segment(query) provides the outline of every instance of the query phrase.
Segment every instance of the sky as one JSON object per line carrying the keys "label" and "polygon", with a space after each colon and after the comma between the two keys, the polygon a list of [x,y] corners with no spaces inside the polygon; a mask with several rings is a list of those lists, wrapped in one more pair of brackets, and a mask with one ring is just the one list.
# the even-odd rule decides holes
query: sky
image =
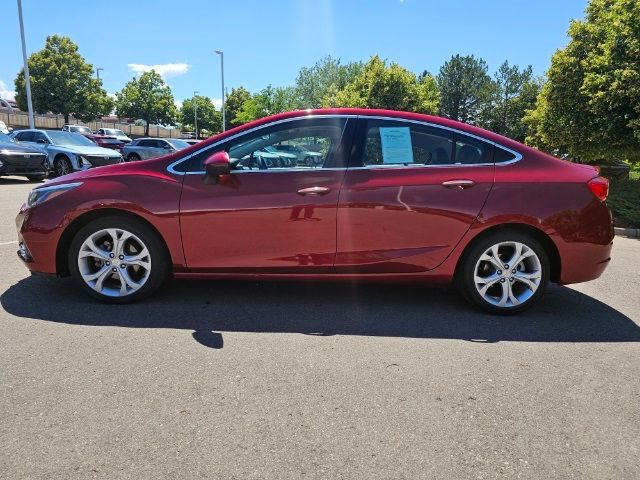
{"label": "sky", "polygon": [[[220,58],[214,51],[224,50],[226,89],[242,86],[255,93],[270,84],[274,86],[293,85],[299,68],[311,65],[327,54],[346,62],[364,60],[376,54],[418,73],[427,70],[434,73],[454,54],[472,54],[487,61],[492,74],[504,60],[520,66],[532,65],[535,75],[544,75],[554,51],[568,43],[566,32],[571,19],[582,19],[587,0],[211,0],[105,0],[22,0],[27,50],[32,53],[43,48],[47,35],[58,34],[70,36],[88,62],[103,69],[100,73],[105,89],[112,94],[121,89],[128,80],[153,66],[171,87],[178,102],[193,95],[194,90],[219,101],[221,97]],[[14,80],[23,63],[16,0],[4,0],[1,5],[0,54],[0,94],[2,98],[13,97]]]}

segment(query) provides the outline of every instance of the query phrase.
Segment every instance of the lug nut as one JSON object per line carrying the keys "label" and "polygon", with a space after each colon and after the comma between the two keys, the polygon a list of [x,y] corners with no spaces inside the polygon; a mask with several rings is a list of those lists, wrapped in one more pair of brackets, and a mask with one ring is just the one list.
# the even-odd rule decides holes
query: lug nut
{"label": "lug nut", "polygon": [[512,272],[512,274],[516,274],[516,269],[513,269]]}
{"label": "lug nut", "polygon": [[113,267],[112,270],[113,272],[117,272],[117,268]]}
{"label": "lug nut", "polygon": [[506,282],[505,281],[505,278],[501,278],[500,281],[502,283]]}
{"label": "lug nut", "polygon": [[114,258],[115,255],[112,253],[109,254],[110,258]]}
{"label": "lug nut", "polygon": [[502,270],[497,270],[497,274],[500,275],[502,275]]}
{"label": "lug nut", "polygon": [[504,266],[505,269],[508,269],[509,267],[508,263],[507,265],[506,263]]}
{"label": "lug nut", "polygon": [[515,278],[511,277],[509,278],[510,282],[513,282],[515,280],[513,279]]}
{"label": "lug nut", "polygon": [[124,255],[119,255],[119,259],[122,260],[124,259]]}
{"label": "lug nut", "polygon": [[110,261],[107,261],[105,262],[108,267],[110,265]]}
{"label": "lug nut", "polygon": [[121,264],[121,268],[125,269],[126,267],[126,265],[125,264]]}

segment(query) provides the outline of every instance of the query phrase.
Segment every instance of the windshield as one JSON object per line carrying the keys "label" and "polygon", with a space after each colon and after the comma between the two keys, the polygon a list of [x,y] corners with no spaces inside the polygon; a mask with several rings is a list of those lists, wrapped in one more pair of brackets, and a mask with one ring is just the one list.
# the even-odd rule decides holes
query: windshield
{"label": "windshield", "polygon": [[78,126],[70,126],[69,129],[71,132],[86,133],[92,133],[92,132],[88,127]]}
{"label": "windshield", "polygon": [[14,140],[7,135],[1,132],[0,133],[0,143],[14,142],[12,141]]}
{"label": "windshield", "polygon": [[166,139],[173,147],[179,150],[182,149],[189,147],[190,145],[186,142],[182,140],[176,139]]}
{"label": "windshield", "polygon": [[104,129],[105,134],[108,135],[116,135],[125,136],[124,132],[122,130],[116,129]]}
{"label": "windshield", "polygon": [[95,144],[91,141],[85,137],[77,133],[66,132],[58,131],[48,131],[47,134],[51,140],[54,145],[69,146],[95,146]]}

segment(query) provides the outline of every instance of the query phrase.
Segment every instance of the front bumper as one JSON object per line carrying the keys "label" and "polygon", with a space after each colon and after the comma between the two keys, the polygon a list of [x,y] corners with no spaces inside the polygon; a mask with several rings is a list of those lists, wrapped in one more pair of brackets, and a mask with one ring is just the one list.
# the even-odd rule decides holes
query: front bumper
{"label": "front bumper", "polygon": [[33,215],[38,215],[37,210],[28,208],[25,203],[21,208],[15,220],[18,236],[18,241],[19,249],[17,253],[19,257],[30,271],[34,273],[57,274],[56,261],[56,249],[63,229],[58,226],[54,226],[50,229],[35,228],[30,226]]}

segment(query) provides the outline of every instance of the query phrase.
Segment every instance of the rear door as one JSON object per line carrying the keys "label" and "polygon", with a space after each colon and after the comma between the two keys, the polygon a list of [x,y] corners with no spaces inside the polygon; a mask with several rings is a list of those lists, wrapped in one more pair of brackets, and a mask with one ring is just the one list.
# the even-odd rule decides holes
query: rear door
{"label": "rear door", "polygon": [[493,185],[494,178],[493,145],[480,139],[435,125],[383,118],[360,117],[357,138],[340,196],[337,218],[338,232],[336,266],[338,272],[388,273],[415,272],[433,269],[443,262],[477,217]]}

